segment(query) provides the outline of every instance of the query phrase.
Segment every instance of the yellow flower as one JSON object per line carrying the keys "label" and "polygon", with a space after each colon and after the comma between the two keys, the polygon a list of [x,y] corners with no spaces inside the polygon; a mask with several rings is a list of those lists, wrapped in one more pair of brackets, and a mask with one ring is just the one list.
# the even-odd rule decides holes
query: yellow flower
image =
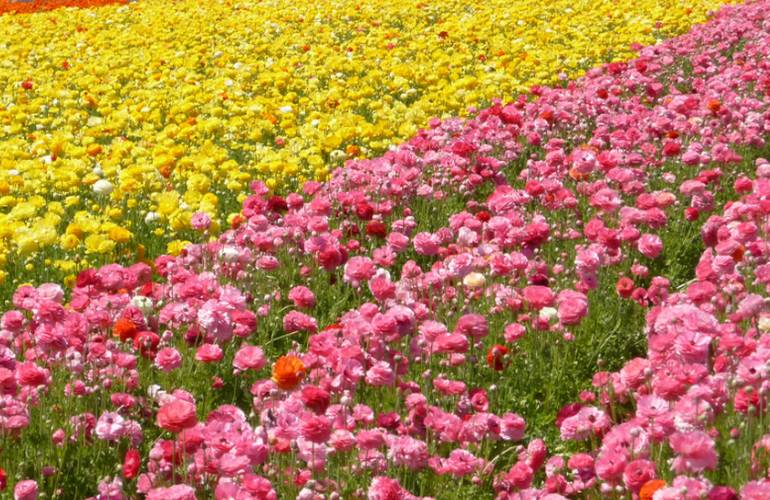
{"label": "yellow flower", "polygon": [[126,243],[131,240],[132,236],[131,232],[123,228],[119,227],[115,227],[110,229],[108,235],[109,235],[109,239],[117,243]]}

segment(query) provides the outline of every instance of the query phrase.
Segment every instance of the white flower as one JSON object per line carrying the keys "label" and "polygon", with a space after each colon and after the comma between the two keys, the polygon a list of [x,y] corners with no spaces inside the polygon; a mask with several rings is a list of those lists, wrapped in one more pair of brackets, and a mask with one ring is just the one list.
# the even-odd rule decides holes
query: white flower
{"label": "white flower", "polygon": [[230,263],[234,262],[238,259],[240,254],[238,250],[231,246],[227,246],[222,248],[219,253],[219,257],[224,261]]}
{"label": "white flower", "polygon": [[761,331],[766,333],[770,331],[770,316],[766,315],[761,315],[758,322],[758,327]]}
{"label": "white flower", "polygon": [[550,323],[557,318],[558,314],[557,310],[552,307],[543,307],[539,312],[539,318]]}
{"label": "white flower", "polygon": [[279,108],[279,110],[280,112],[285,114],[287,113],[291,113],[293,110],[292,106],[288,105],[286,105]]}
{"label": "white flower", "polygon": [[154,223],[160,219],[160,215],[156,212],[152,211],[149,211],[146,215],[144,219],[145,223],[148,224]]}
{"label": "white flower", "polygon": [[145,315],[149,314],[153,309],[153,302],[151,298],[144,296],[137,295],[131,299],[131,303],[140,310]]}
{"label": "white flower", "polygon": [[466,275],[463,279],[463,284],[467,287],[472,289],[476,289],[484,287],[486,283],[486,280],[483,274],[477,272],[473,272]]}
{"label": "white flower", "polygon": [[96,181],[92,187],[93,191],[98,195],[109,195],[113,191],[114,187],[112,183],[105,179],[101,179]]}

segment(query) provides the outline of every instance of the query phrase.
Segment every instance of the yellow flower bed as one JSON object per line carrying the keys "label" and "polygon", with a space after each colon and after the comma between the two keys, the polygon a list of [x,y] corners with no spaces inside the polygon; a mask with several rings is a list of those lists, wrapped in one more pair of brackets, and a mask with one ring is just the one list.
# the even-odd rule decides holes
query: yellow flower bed
{"label": "yellow flower bed", "polygon": [[535,84],[553,83],[560,73],[572,78],[598,63],[631,57],[631,42],[646,44],[685,31],[719,6],[720,1],[499,0],[381,1],[337,0],[259,1],[143,0],[134,4],[88,10],[66,9],[48,13],[0,16],[0,257],[0,268],[20,270],[42,265],[55,266],[68,273],[91,262],[141,257],[142,244],[164,242],[157,251],[178,250],[185,239],[195,238],[189,226],[192,212],[205,211],[213,217],[212,233],[225,224],[255,176],[278,188],[312,178],[320,180],[347,158],[374,155],[412,135],[433,116],[463,115],[469,106],[483,104],[496,97],[509,98]]}

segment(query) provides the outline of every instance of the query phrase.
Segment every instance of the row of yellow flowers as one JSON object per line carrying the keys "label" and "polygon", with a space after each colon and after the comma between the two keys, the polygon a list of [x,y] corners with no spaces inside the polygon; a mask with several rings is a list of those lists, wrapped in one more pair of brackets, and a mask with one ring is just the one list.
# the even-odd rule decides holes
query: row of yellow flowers
{"label": "row of yellow flowers", "polygon": [[324,179],[330,169],[353,157],[376,154],[413,134],[432,117],[461,114],[496,97],[509,98],[535,84],[552,83],[559,75],[573,77],[597,63],[630,57],[632,41],[646,44],[684,31],[720,6],[719,0],[582,0],[426,0],[338,0],[256,1],[144,0],[130,5],[0,17],[0,256],[0,269],[21,269],[42,263],[70,272],[96,258],[112,258],[153,241],[169,242],[168,250],[177,251],[189,235],[190,215],[203,210],[214,219],[213,231],[227,223],[252,178],[259,177],[275,188],[309,179]]}

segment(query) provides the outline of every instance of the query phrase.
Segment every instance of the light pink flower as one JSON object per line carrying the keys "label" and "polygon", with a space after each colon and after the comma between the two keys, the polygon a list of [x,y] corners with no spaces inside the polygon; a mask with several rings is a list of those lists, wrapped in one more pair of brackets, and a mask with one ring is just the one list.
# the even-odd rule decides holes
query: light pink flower
{"label": "light pink flower", "polygon": [[233,361],[233,365],[237,370],[244,371],[251,369],[257,371],[262,369],[266,365],[266,360],[263,351],[260,347],[248,345],[243,345],[235,355]]}

